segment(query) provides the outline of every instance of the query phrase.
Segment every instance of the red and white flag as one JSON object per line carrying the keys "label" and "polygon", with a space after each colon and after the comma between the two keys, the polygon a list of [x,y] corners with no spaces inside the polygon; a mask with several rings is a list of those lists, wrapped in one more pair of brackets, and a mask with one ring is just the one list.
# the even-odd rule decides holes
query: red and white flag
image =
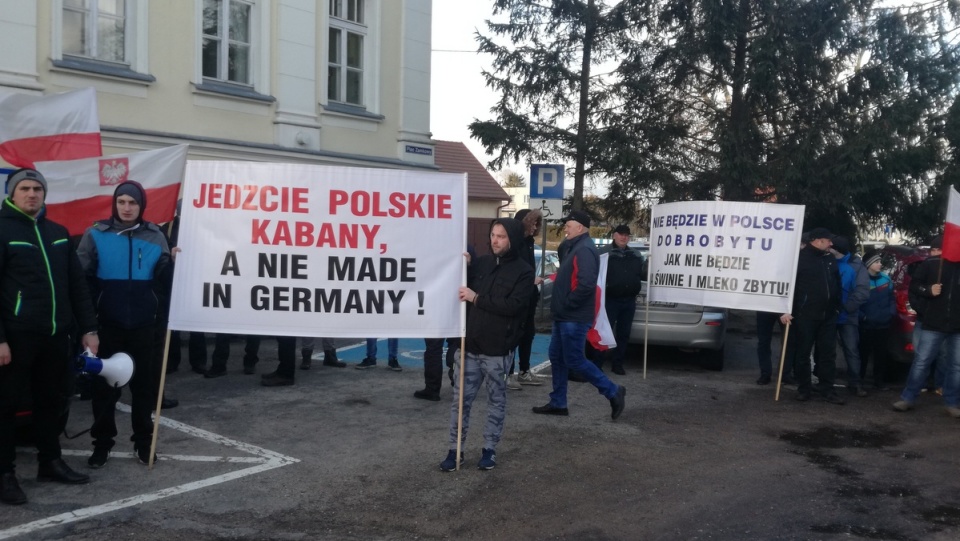
{"label": "red and white flag", "polygon": [[942,242],[942,253],[941,257],[945,260],[956,262],[960,262],[960,195],[951,185],[949,197],[943,237]]}
{"label": "red and white flag", "polygon": [[595,308],[595,320],[592,328],[588,331],[587,338],[592,347],[599,351],[603,351],[614,348],[617,346],[613,331],[606,314],[605,305],[605,284],[608,265],[609,254],[604,253],[600,257],[600,261],[597,285]]}
{"label": "red and white flag", "polygon": [[35,168],[35,162],[59,160],[71,160],[102,155],[100,129],[95,88],[91,87],[59,94],[36,96],[18,93],[0,93],[0,158],[15,166]]}
{"label": "red and white flag", "polygon": [[35,168],[44,175],[48,185],[48,193],[46,197],[46,214],[49,219],[67,227],[71,235],[80,235],[97,220],[108,218],[112,213],[112,198],[116,185],[126,180],[135,180],[143,186],[147,194],[147,204],[143,219],[156,223],[164,223],[173,219],[186,164],[188,145],[178,145],[156,150],[77,160],[39,162]]}

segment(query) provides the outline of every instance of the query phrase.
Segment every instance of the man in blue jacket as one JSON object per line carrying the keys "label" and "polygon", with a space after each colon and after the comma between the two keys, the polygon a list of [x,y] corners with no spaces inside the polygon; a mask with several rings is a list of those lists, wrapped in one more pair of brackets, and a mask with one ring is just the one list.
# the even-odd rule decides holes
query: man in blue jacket
{"label": "man in blue jacket", "polygon": [[587,334],[594,322],[599,268],[599,254],[589,234],[590,218],[584,211],[573,210],[563,220],[566,239],[560,266],[554,284],[551,301],[551,310],[553,317],[552,335],[548,351],[551,364],[553,391],[546,405],[533,408],[534,413],[565,416],[569,414],[567,404],[567,389],[569,372],[573,371],[583,376],[603,394],[610,402],[612,410],[611,416],[615,421],[621,414],[625,405],[625,388],[612,382],[595,364],[587,360],[584,354]]}
{"label": "man in blue jacket", "polygon": [[850,393],[862,397],[867,396],[860,377],[861,365],[858,322],[860,306],[868,299],[870,290],[869,277],[861,259],[851,249],[850,242],[846,237],[838,236],[833,239],[832,253],[837,259],[841,282],[841,309],[838,314],[837,323],[838,338],[843,352],[847,370],[847,386]]}
{"label": "man in blue jacket", "polygon": [[28,389],[32,400],[32,415],[38,453],[38,480],[74,484],[88,483],[89,477],[74,471],[62,460],[59,440],[61,417],[67,405],[64,390],[69,373],[66,366],[70,353],[70,329],[75,320],[84,346],[96,354],[98,350],[97,324],[81,267],[71,246],[66,228],[46,219],[44,203],[48,184],[40,173],[32,169],[19,169],[8,176],[6,185],[8,196],[0,204],[0,503],[19,505],[28,501],[15,476],[15,417],[18,405],[16,401],[23,389]]}
{"label": "man in blue jacket", "polygon": [[[139,183],[128,180],[118,185],[113,194],[112,217],[97,222],[85,232],[78,248],[78,256],[87,276],[96,305],[100,326],[101,352],[106,358],[118,352],[126,352],[135,362],[135,371],[129,384],[132,396],[131,415],[134,449],[141,463],[149,464],[153,427],[151,416],[159,388],[159,367],[155,358],[153,338],[163,297],[167,295],[171,259],[165,236],[156,225],[142,219],[147,206],[147,194]],[[93,400],[94,423],[90,431],[94,441],[94,450],[87,463],[93,468],[102,467],[107,461],[117,433],[115,410],[122,390],[108,386],[104,380],[98,378],[94,381]]]}

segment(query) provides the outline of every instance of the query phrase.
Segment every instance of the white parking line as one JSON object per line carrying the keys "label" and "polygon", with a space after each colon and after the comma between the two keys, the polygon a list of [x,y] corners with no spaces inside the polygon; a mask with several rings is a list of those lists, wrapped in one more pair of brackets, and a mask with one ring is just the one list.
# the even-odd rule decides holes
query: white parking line
{"label": "white parking line", "polygon": [[[159,459],[168,461],[181,460],[186,461],[255,464],[251,467],[145,494],[130,497],[95,506],[83,508],[27,523],[4,530],[0,530],[0,539],[8,539],[18,536],[32,533],[46,528],[70,523],[95,517],[99,515],[181,494],[230,481],[299,462],[298,459],[280,454],[254,445],[242,442],[170,419],[161,417],[160,424],[205,440],[238,450],[255,456],[249,457],[164,455]],[[63,454],[73,456],[80,455],[87,456],[89,452],[64,449]],[[126,458],[134,458],[133,453],[111,453],[111,457]],[[123,404],[118,404],[118,409],[128,413],[131,409]]]}

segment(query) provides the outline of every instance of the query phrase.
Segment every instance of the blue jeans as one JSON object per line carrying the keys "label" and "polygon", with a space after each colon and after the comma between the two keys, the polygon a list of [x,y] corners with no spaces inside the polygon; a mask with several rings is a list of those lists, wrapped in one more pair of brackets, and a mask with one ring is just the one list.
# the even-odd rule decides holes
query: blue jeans
{"label": "blue jeans", "polygon": [[587,333],[592,325],[586,323],[555,321],[552,326],[552,335],[548,351],[551,364],[553,390],[550,394],[550,405],[559,408],[567,408],[567,392],[569,371],[574,371],[583,376],[603,395],[609,399],[615,398],[619,387],[608,378],[604,374],[594,363],[587,360],[584,354]]}
{"label": "blue jeans", "polygon": [[919,345],[908,377],[906,386],[901,394],[901,399],[909,403],[915,403],[921,391],[925,386],[931,370],[939,354],[942,345],[946,344],[946,374],[943,390],[943,397],[947,406],[956,407],[960,402],[957,391],[960,386],[960,333],[945,333],[922,329],[919,338]]}
{"label": "blue jeans", "polygon": [[[378,350],[377,345],[378,339],[374,338],[368,338],[366,341],[366,357],[372,359],[376,359]],[[387,338],[388,352],[388,359],[396,359],[398,352],[398,339],[394,338]]]}
{"label": "blue jeans", "polygon": [[[946,352],[944,347],[941,347],[937,357],[934,362],[935,367],[934,372],[934,384],[936,388],[944,388],[947,369]],[[922,329],[922,324],[919,320],[915,322],[914,331],[912,337],[912,341],[915,352],[919,351],[920,336]]]}
{"label": "blue jeans", "polygon": [[837,324],[839,342],[843,353],[847,371],[847,386],[853,388],[863,385],[860,377],[861,361],[859,343],[859,329],[857,325],[847,324]]}

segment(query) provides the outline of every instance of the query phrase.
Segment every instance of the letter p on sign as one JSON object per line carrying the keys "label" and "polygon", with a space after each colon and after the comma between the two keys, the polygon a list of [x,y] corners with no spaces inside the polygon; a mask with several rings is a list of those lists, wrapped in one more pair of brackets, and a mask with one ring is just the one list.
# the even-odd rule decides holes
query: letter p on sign
{"label": "letter p on sign", "polygon": [[531,166],[531,198],[550,199],[563,199],[564,171],[564,166],[561,164],[535,164]]}

